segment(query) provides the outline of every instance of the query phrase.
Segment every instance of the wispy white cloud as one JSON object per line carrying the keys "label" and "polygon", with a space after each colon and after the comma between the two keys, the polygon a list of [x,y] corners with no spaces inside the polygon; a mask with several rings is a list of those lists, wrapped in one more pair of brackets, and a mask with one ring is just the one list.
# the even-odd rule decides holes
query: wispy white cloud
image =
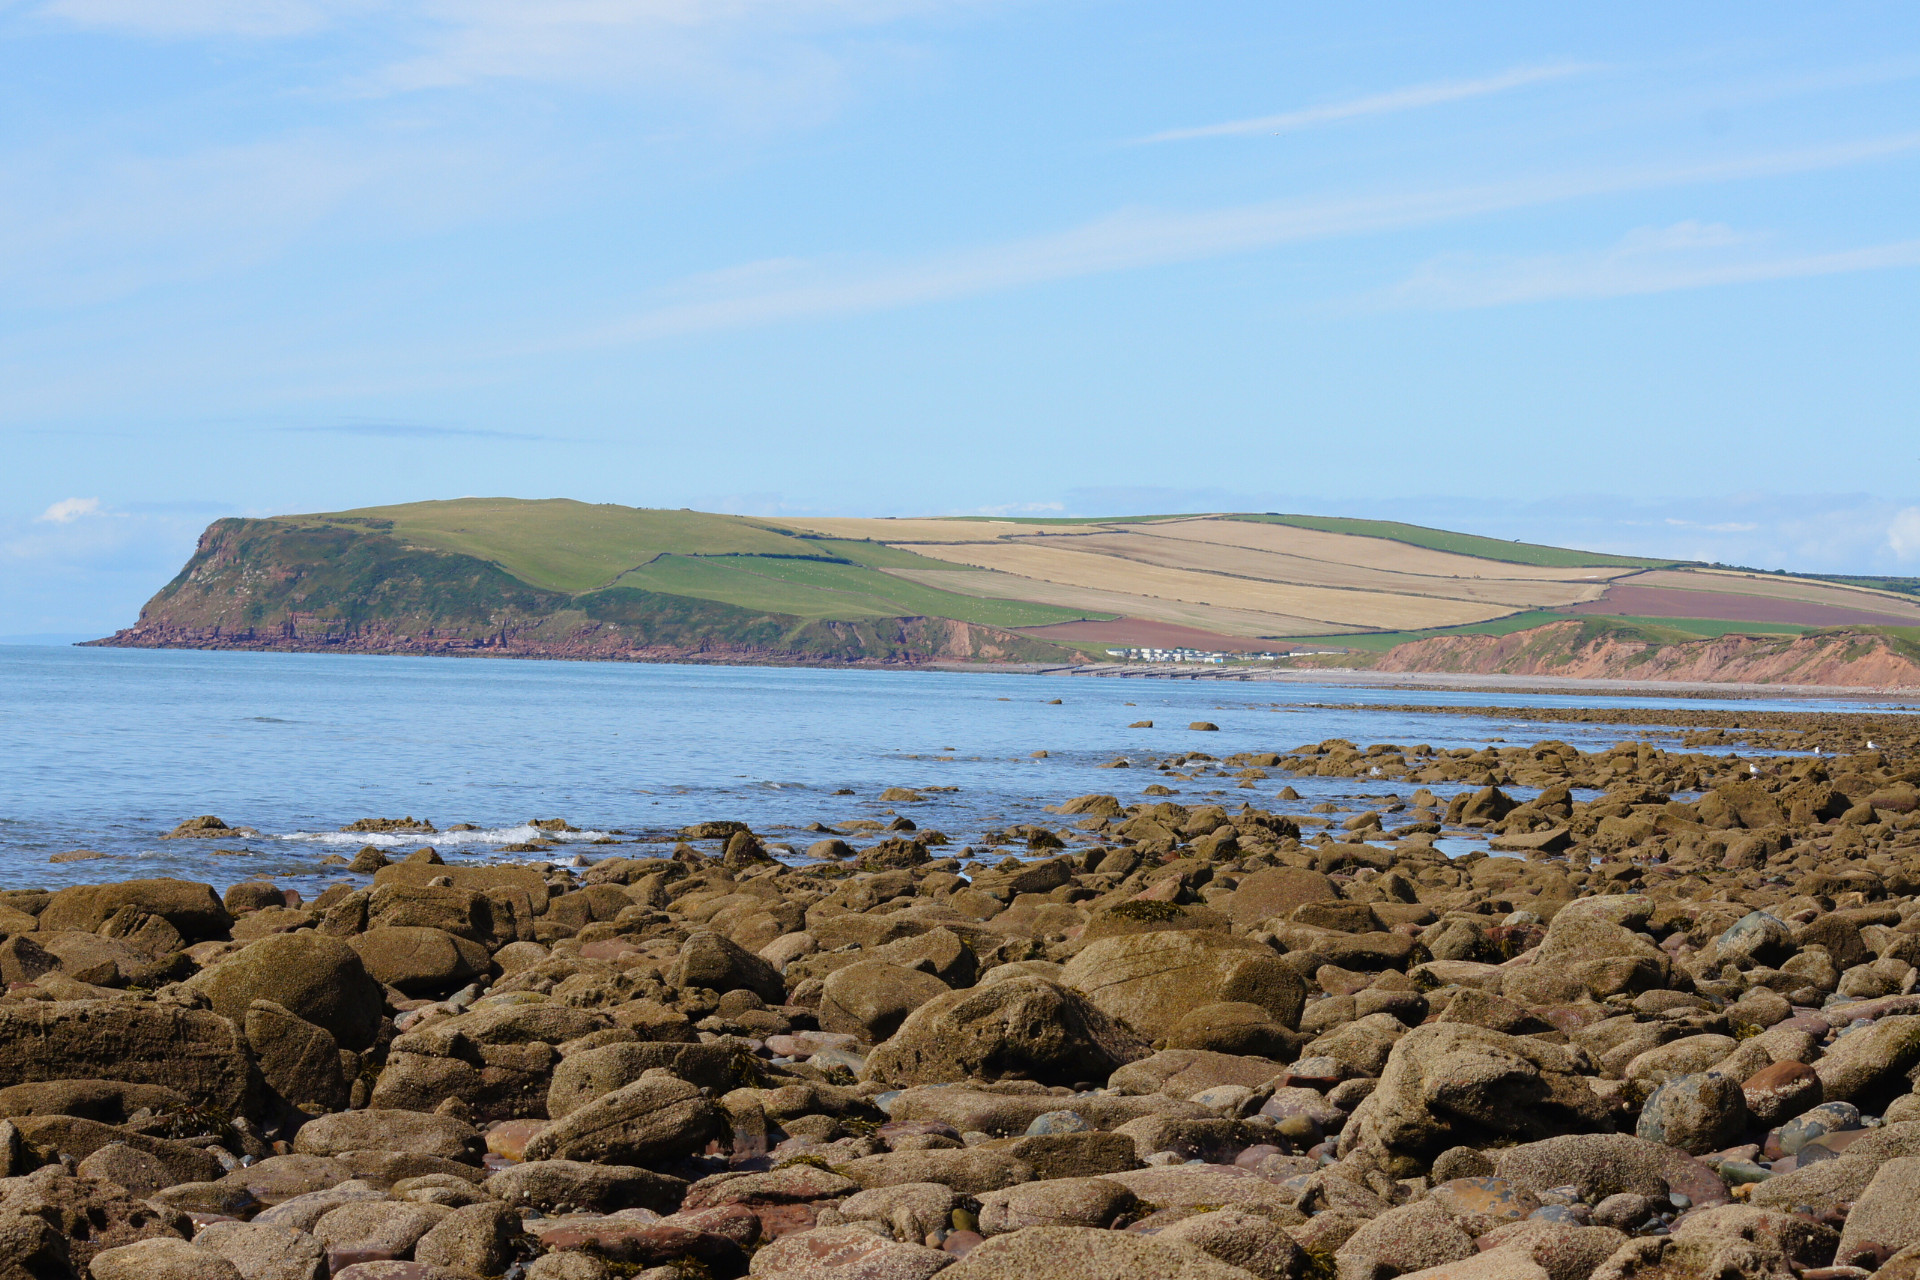
{"label": "wispy white cloud", "polygon": [[1737,233],[1723,225],[1686,222],[1669,227],[1634,231],[1610,248],[1599,252],[1501,257],[1453,253],[1424,263],[1407,280],[1385,292],[1377,301],[1388,307],[1464,309],[1561,299],[1601,299],[1768,281],[1920,266],[1920,239],[1817,254],[1755,254],[1766,237]]}
{"label": "wispy white cloud", "polygon": [[69,524],[84,517],[104,515],[99,498],[87,497],[72,497],[52,503],[35,520],[40,523]]}
{"label": "wispy white cloud", "polygon": [[[624,343],[689,333],[750,327],[801,319],[870,312],[1006,290],[1051,281],[1241,253],[1279,245],[1388,231],[1626,192],[1798,174],[1872,162],[1920,150],[1920,133],[1694,164],[1529,177],[1509,182],[1318,202],[1280,201],[1185,213],[1129,210],[1056,233],[880,266],[782,262],[779,271],[736,270],[741,287],[719,287],[711,275],[678,290],[685,300],[666,301],[614,324],[551,344],[563,348]],[[1708,238],[1727,233],[1706,228],[1691,234]]]}
{"label": "wispy white cloud", "polygon": [[1136,140],[1142,144],[1261,134],[1281,134],[1357,118],[1390,114],[1492,95],[1593,70],[1592,64],[1565,63],[1517,68],[1487,78],[1424,83],[1352,99],[1271,115],[1200,126],[1163,130]]}
{"label": "wispy white cloud", "polygon": [[1886,539],[1887,547],[1899,562],[1906,563],[1920,560],[1920,507],[1909,506],[1895,513],[1887,528]]}

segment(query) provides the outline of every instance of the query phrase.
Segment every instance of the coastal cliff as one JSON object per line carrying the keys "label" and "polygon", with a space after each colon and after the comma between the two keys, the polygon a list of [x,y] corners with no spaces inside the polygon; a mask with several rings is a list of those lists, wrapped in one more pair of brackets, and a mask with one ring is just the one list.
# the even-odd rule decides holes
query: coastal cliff
{"label": "coastal cliff", "polygon": [[927,617],[812,619],[709,600],[617,586],[575,594],[532,587],[485,559],[406,544],[376,527],[294,525],[272,520],[223,519],[208,527],[187,565],[143,607],[137,624],[91,644],[124,647],[448,654],[616,660],[910,664],[939,660],[1071,662],[1080,656],[1068,648],[966,621]]}
{"label": "coastal cliff", "polygon": [[[1867,688],[1920,687],[1920,644],[1881,631],[1845,629],[1794,635],[1737,635],[1675,642],[1636,628],[1586,621],[1565,621],[1502,636],[1466,635],[1435,637],[1399,645],[1365,665],[1383,672],[1491,674],[1697,682],[1815,685]],[[1352,666],[1351,660],[1325,664]]]}

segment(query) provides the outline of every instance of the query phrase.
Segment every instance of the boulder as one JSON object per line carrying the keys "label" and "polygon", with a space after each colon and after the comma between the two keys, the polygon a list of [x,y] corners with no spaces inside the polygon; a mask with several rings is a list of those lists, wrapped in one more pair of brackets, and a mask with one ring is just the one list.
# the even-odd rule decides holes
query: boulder
{"label": "boulder", "polygon": [[0,1007],[0,1086],[49,1081],[98,1080],[164,1087],[224,1116],[241,1114],[248,1092],[250,1065],[238,1027],[216,1013],[124,999],[74,1001],[36,1001]]}
{"label": "boulder", "polygon": [[1227,912],[1236,926],[1248,927],[1270,918],[1290,919],[1294,911],[1306,903],[1339,901],[1339,890],[1327,875],[1307,868],[1293,867],[1276,867],[1254,872],[1240,878],[1234,888],[1218,905]]}
{"label": "boulder", "polygon": [[579,1107],[538,1134],[527,1146],[528,1160],[561,1160],[643,1166],[691,1154],[720,1132],[724,1124],[718,1112],[696,1086],[662,1072],[622,1087]]}
{"label": "boulder", "polygon": [[1152,1238],[1158,1242],[1183,1244],[1194,1247],[1219,1261],[1240,1268],[1261,1280],[1297,1280],[1309,1274],[1310,1259],[1272,1217],[1242,1209],[1230,1208],[1199,1213],[1162,1228]]}
{"label": "boulder", "polygon": [[485,1192],[505,1203],[549,1212],[563,1205],[607,1214],[634,1207],[665,1213],[678,1208],[688,1187],[684,1180],[633,1166],[558,1160],[532,1160],[507,1167],[486,1180]]}
{"label": "boulder", "polygon": [[89,1266],[89,1273],[94,1280],[243,1280],[233,1263],[218,1253],[177,1238],[155,1237],[101,1251],[94,1256]]}
{"label": "boulder", "polygon": [[1123,1185],[1104,1178],[1092,1177],[1031,1182],[979,1194],[978,1230],[989,1236],[1041,1225],[1062,1226],[1110,1227],[1137,1207],[1137,1197]]}
{"label": "boulder", "polygon": [[245,1015],[244,1027],[248,1043],[253,1047],[264,1084],[288,1104],[318,1114],[346,1109],[350,1101],[350,1084],[342,1065],[340,1047],[329,1031],[296,1016],[278,1004],[263,999],[252,1002]]}
{"label": "boulder", "polygon": [[1084,994],[1096,1007],[1145,1036],[1162,1038],[1196,1007],[1221,1002],[1249,1003],[1265,1009],[1282,1025],[1297,1028],[1306,993],[1302,980],[1272,949],[1246,939],[1195,931],[1161,931],[1100,939],[1081,949],[1066,965],[1062,982]]}
{"label": "boulder", "polygon": [[1602,1128],[1610,1122],[1607,1107],[1574,1069],[1574,1062],[1565,1049],[1467,1024],[1432,1023],[1413,1029],[1394,1045],[1375,1091],[1359,1104],[1341,1140],[1342,1151],[1363,1142],[1414,1155],[1432,1155],[1454,1145],[1484,1146]]}
{"label": "boulder", "polygon": [[1249,1272],[1214,1258],[1190,1244],[1126,1232],[1077,1227],[1037,1226],[994,1237],[974,1247],[966,1257],[940,1274],[947,1280],[1030,1280],[1039,1275],[1051,1280],[1115,1280],[1116,1276],[1158,1280],[1249,1280]]}
{"label": "boulder", "polygon": [[1871,1252],[1874,1259],[1871,1266],[1901,1250],[1920,1243],[1920,1156],[1889,1160],[1881,1164],[1847,1216],[1840,1240],[1837,1260],[1844,1264],[1863,1252]]}
{"label": "boulder", "polygon": [[405,1111],[371,1109],[338,1113],[311,1120],[301,1127],[293,1142],[296,1153],[333,1157],[345,1152],[380,1151],[422,1154],[469,1164],[477,1164],[485,1150],[485,1141],[472,1126],[452,1117]]}
{"label": "boulder", "polygon": [[781,1004],[787,999],[785,981],[769,962],[711,930],[700,930],[689,935],[665,975],[668,984],[677,987],[699,987],[721,992],[742,989],[753,991],[769,1004]]}
{"label": "boulder", "polygon": [[819,1026],[826,1031],[853,1034],[869,1044],[884,1041],[893,1034],[912,1011],[951,990],[941,979],[919,970],[879,960],[857,962],[834,971],[825,978],[818,1013]]}
{"label": "boulder", "polygon": [[489,972],[490,964],[486,949],[478,943],[438,928],[419,926],[374,927],[349,939],[352,949],[357,952],[365,968],[375,980],[415,996],[445,995]]}
{"label": "boulder", "polygon": [[186,1215],[129,1195],[125,1189],[96,1179],[69,1177],[53,1165],[26,1176],[0,1181],[0,1224],[17,1215],[40,1219],[64,1236],[73,1267],[82,1272],[99,1252],[149,1238],[170,1237],[184,1242],[192,1224]]}
{"label": "boulder", "polygon": [[501,1203],[484,1202],[456,1208],[418,1240],[413,1252],[416,1261],[476,1276],[491,1276],[503,1274],[512,1260],[514,1238],[522,1234],[520,1215]]}
{"label": "boulder", "polygon": [[1880,1103],[1909,1090],[1907,1074],[1920,1060],[1920,1015],[1897,1015],[1882,1018],[1839,1039],[1813,1065],[1826,1101],[1860,1101],[1876,1112]]}
{"label": "boulder", "polygon": [[213,1251],[231,1262],[244,1280],[327,1280],[329,1272],[325,1250],[310,1234],[290,1228],[235,1221],[210,1223],[193,1237],[194,1245]]}
{"label": "boulder", "polygon": [[344,1048],[359,1052],[371,1046],[383,1013],[385,995],[353,947],[342,940],[310,931],[272,935],[253,943],[189,979],[186,985],[207,996],[215,1012],[239,1024],[255,1000],[269,1001],[305,1021],[325,1029]]}
{"label": "boulder", "polygon": [[1744,1093],[1736,1079],[1710,1072],[1680,1076],[1659,1086],[1648,1098],[1641,1112],[1635,1134],[1640,1137],[1698,1155],[1735,1144],[1747,1126],[1748,1116]]}
{"label": "boulder", "polygon": [[663,1069],[718,1096],[730,1091],[737,1084],[739,1050],[727,1045],[668,1042],[613,1043],[568,1054],[554,1069],[547,1097],[547,1115],[557,1121],[598,1098],[639,1080],[648,1070]]}
{"label": "boulder", "polygon": [[453,1212],[447,1206],[406,1201],[373,1200],[344,1203],[326,1212],[315,1223],[311,1234],[333,1256],[346,1255],[347,1262],[405,1258],[429,1231]]}
{"label": "boulder", "polygon": [[925,1280],[952,1264],[952,1254],[918,1244],[892,1241],[858,1226],[824,1227],[785,1235],[758,1250],[751,1262],[750,1275],[771,1280]]}
{"label": "boulder", "polygon": [[869,1054],[863,1078],[895,1085],[946,1083],[970,1077],[987,1080],[1022,1079],[1065,1085],[1103,1081],[1120,1066],[1148,1055],[1148,1046],[1075,991],[1037,977],[1023,977],[938,996],[912,1011],[895,1034]]}
{"label": "boulder", "polygon": [[38,917],[38,930],[50,933],[68,929],[94,933],[121,908],[129,906],[166,920],[185,940],[193,942],[226,937],[234,921],[210,885],[168,878],[160,878],[101,885],[73,886],[54,893]]}
{"label": "boulder", "polygon": [[1344,1272],[1358,1263],[1363,1274],[1395,1276],[1470,1258],[1476,1253],[1474,1238],[1463,1229],[1441,1203],[1430,1198],[1387,1211],[1363,1225],[1336,1250],[1335,1257]]}

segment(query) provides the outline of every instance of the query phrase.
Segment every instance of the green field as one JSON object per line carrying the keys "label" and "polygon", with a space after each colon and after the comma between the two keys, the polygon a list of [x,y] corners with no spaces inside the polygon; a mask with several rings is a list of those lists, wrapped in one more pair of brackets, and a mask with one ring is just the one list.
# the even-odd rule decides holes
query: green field
{"label": "green field", "polygon": [[284,521],[379,528],[405,543],[472,556],[492,562],[532,587],[576,593],[606,587],[623,573],[668,552],[696,555],[818,555],[810,540],[747,518],[679,510],[645,509],[553,499],[462,498],[285,518]]}
{"label": "green field", "polygon": [[1618,567],[1657,568],[1671,566],[1682,562],[1619,556],[1507,541],[1389,521],[1260,513],[1234,515],[1229,518],[1252,522],[1273,523],[1331,533],[1380,538],[1430,549],[1500,562],[1546,567]]}
{"label": "green field", "polygon": [[621,576],[617,585],[656,592],[723,601],[747,608],[825,619],[906,616],[944,617],[996,627],[1039,626],[1107,615],[1019,601],[973,597],[925,586],[862,565],[813,560],[752,556],[699,557],[668,554]]}
{"label": "green field", "polygon": [[1502,636],[1552,623],[1571,620],[1619,624],[1647,631],[1664,640],[1679,641],[1717,637],[1730,634],[1797,635],[1820,629],[1800,624],[1586,614],[1569,614],[1552,611],[1530,611],[1482,623],[1445,629],[1281,638],[1287,643],[1309,647],[1347,648],[1363,652],[1382,652],[1400,644],[1442,636],[1465,635]]}

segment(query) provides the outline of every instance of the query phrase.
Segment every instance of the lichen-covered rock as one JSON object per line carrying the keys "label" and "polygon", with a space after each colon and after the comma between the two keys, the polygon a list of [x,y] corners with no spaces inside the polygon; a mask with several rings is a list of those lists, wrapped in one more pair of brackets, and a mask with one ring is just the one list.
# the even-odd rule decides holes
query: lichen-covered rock
{"label": "lichen-covered rock", "polygon": [[1148,1037],[1163,1037],[1197,1006],[1226,1002],[1252,1004],[1268,1010],[1277,1023],[1297,1028],[1305,996],[1304,982],[1272,949],[1245,939],[1205,932],[1169,930],[1099,939],[1083,948],[1068,962],[1061,978],[1064,984],[1081,992],[1098,1008]]}
{"label": "lichen-covered rock", "polygon": [[722,1123],[716,1108],[690,1083],[663,1073],[636,1081],[596,1099],[550,1125],[526,1146],[529,1160],[568,1160],[644,1166],[692,1153],[720,1132]]}
{"label": "lichen-covered rock", "polygon": [[1078,993],[1042,978],[1018,978],[940,996],[914,1009],[895,1034],[869,1054],[863,1078],[898,1085],[946,1083],[970,1077],[983,1080],[1023,1079],[1062,1085],[1105,1081],[1118,1067],[1148,1055],[1149,1047]]}
{"label": "lichen-covered rock", "polygon": [[1576,1071],[1566,1049],[1465,1024],[1437,1023],[1413,1029],[1394,1045],[1377,1087],[1358,1107],[1342,1139],[1343,1150],[1363,1142],[1411,1154],[1433,1155],[1449,1147],[1533,1139],[1609,1127],[1611,1116],[1601,1100]]}
{"label": "lichen-covered rock", "polygon": [[206,995],[215,1011],[235,1022],[243,1022],[254,1000],[264,1000],[280,1006],[295,1016],[325,1029],[344,1048],[358,1052],[369,1047],[379,1026],[384,998],[379,985],[367,972],[355,950],[344,941],[308,930],[262,938],[189,979],[187,986]]}

